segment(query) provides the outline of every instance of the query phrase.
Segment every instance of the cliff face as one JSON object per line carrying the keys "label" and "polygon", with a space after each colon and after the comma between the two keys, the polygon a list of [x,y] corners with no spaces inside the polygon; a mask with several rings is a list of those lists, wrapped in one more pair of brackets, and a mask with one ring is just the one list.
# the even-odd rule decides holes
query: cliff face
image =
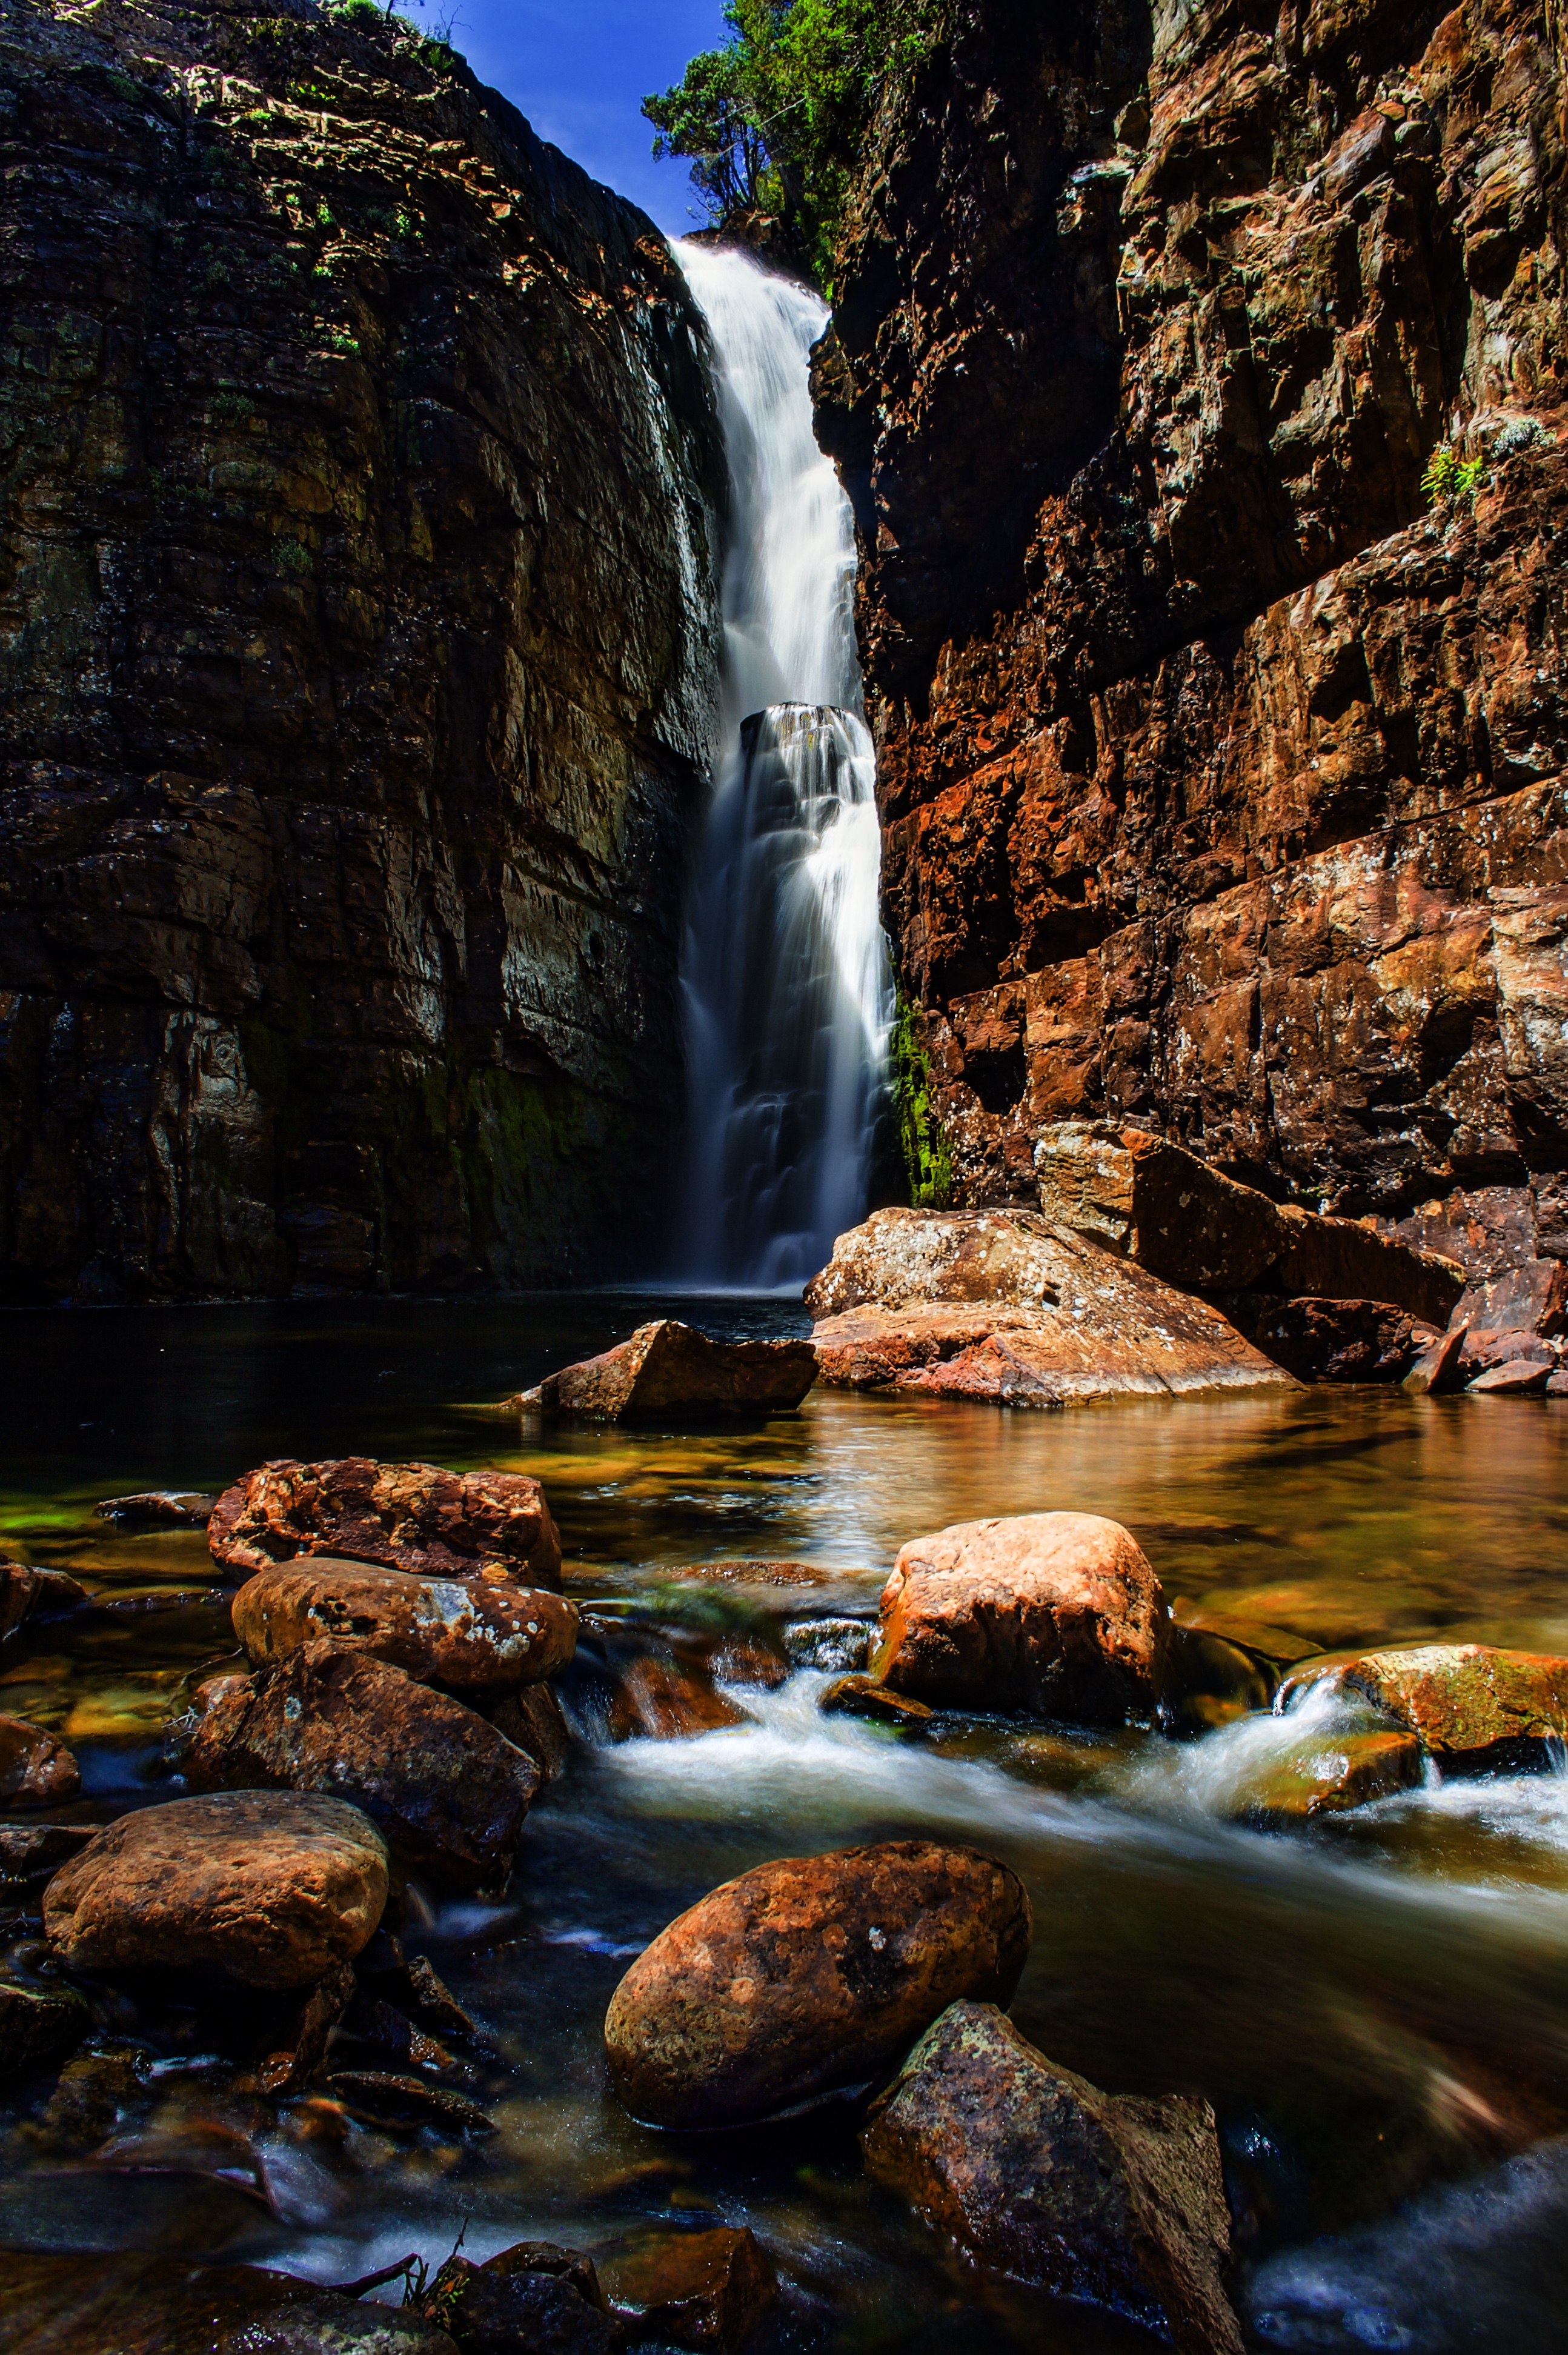
{"label": "cliff face", "polygon": [[387,24],[361,32],[261,0],[196,12],[111,0],[82,11],[8,3],[0,12],[0,1263],[6,1297],[159,1295],[488,1279],[522,1284],[612,1272],[649,1250],[681,1098],[676,982],[680,880],[714,699],[713,511],[720,463],[695,312],[652,224],[548,147],[446,52]]}
{"label": "cliff face", "polygon": [[[816,357],[819,429],[854,497],[861,537],[860,621],[885,815],[885,903],[961,1200],[1029,1199],[1039,1125],[1098,1114],[1168,1132],[1240,1177],[1479,1253],[1568,1248],[1557,1180],[1568,1159],[1568,703],[1564,681],[1565,78],[1557,0],[1474,0],[1452,12],[1367,0],[1169,4],[956,0],[949,44],[883,110],[853,218],[832,333]],[[1429,507],[1423,470],[1446,444],[1478,479]]]}

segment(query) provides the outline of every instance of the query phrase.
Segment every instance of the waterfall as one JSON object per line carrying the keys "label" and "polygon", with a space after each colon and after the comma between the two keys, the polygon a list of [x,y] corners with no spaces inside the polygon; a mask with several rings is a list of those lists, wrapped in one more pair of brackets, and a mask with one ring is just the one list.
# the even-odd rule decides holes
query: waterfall
{"label": "waterfall", "polygon": [[690,1153],[684,1263],[694,1280],[768,1286],[802,1281],[827,1261],[836,1235],[864,1215],[892,1009],[891,980],[878,909],[880,848],[873,746],[864,721],[853,620],[853,539],[850,506],[812,432],[808,357],[828,317],[816,295],[732,252],[681,244],[676,257],[710,327],[730,489],[723,585],[723,698],[714,792],[691,890],[682,962],[688,1046]]}

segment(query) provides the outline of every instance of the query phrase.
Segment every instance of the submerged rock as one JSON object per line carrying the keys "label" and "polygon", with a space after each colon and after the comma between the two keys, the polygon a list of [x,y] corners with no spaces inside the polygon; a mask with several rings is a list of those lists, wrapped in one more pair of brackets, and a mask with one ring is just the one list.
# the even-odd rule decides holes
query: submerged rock
{"label": "submerged rock", "polygon": [[1473,1773],[1545,1764],[1545,1742],[1568,1736],[1568,1657],[1514,1651],[1480,1645],[1427,1645],[1382,1650],[1306,1668],[1287,1681],[1287,1692],[1330,1674],[1414,1734],[1446,1771]]}
{"label": "submerged rock", "polygon": [[907,1840],[768,1863],[722,1886],[668,1925],[624,1976],[609,2006],[604,2036],[613,2083],[633,2115],[663,2126],[724,2126],[759,2118],[872,2076],[957,1996],[1007,2001],[1018,1983],[1033,1932],[1028,1899],[1014,1873],[972,1849]]}
{"label": "submerged rock", "polygon": [[519,1398],[518,1404],[604,1421],[633,1421],[672,1416],[760,1416],[795,1409],[815,1379],[817,1367],[810,1342],[793,1340],[723,1342],[673,1319],[661,1319],[638,1328],[626,1341],[595,1358],[564,1369]]}
{"label": "submerged rock", "polygon": [[577,1648],[577,1608],[556,1593],[518,1585],[513,1579],[442,1579],[313,1557],[260,1572],[241,1588],[231,1604],[234,1628],[253,1664],[269,1665],[314,1640],[360,1648],[419,1679],[459,1688],[498,1688],[535,1683],[564,1668]]}
{"label": "submerged rock", "polygon": [[736,2355],[778,2297],[778,2273],[752,2232],[747,2227],[716,2226],[704,2231],[664,2230],[642,2234],[623,2253],[618,2251],[606,2261],[605,2280],[609,2300],[630,2345],[651,2344],[696,2350],[698,2355]]}
{"label": "submerged rock", "polygon": [[1231,2234],[1213,2111],[1189,2096],[1112,2097],[1046,2060],[992,2003],[957,2001],[928,2029],[874,2105],[862,2137],[868,2168],[981,2264],[1063,2296],[1111,2307],[1171,2338],[1181,2355],[1242,2355],[1243,2339],[1222,2280],[1231,2257]]}
{"label": "submerged rock", "polygon": [[459,1474],[426,1465],[385,1464],[364,1456],[309,1464],[283,1458],[249,1474],[221,1496],[209,1523],[208,1540],[213,1556],[225,1566],[251,1575],[302,1555],[325,1555],[443,1579],[498,1571],[536,1586],[559,1589],[561,1546],[540,1482],[526,1476],[490,1471]]}
{"label": "submerged rock", "polygon": [[132,1528],[168,1528],[195,1529],[207,1528],[218,1501],[217,1496],[200,1492],[164,1491],[141,1492],[102,1500],[93,1507],[94,1515]]}
{"label": "submerged rock", "polygon": [[522,2355],[522,2350],[540,2350],[540,2355],[614,2355],[621,2341],[591,2258],[548,2243],[521,2243],[478,2265],[458,2254],[447,2260],[433,2279],[418,2310],[447,2330],[465,2355]]}
{"label": "submerged rock", "polygon": [[1302,1828],[1319,1815],[1343,1812],[1401,1790],[1419,1787],[1425,1772],[1421,1743],[1411,1733],[1367,1730],[1329,1735],[1270,1767],[1258,1784],[1233,1806],[1233,1814],[1264,1830],[1287,1830]]}
{"label": "submerged rock", "polygon": [[1112,1724],[1153,1714],[1165,1674],[1171,1625],[1160,1582],[1130,1533],[1107,1518],[1083,1514],[1048,1513],[955,1525],[904,1546],[883,1593],[876,1671],[888,1688],[938,1706],[1022,1711],[1088,1724]]}
{"label": "submerged rock", "polygon": [[51,2063],[57,2063],[80,2043],[93,2024],[86,2000],[73,1988],[58,1981],[0,1974],[0,2084],[10,2084]]}
{"label": "submerged rock", "polygon": [[73,1753],[51,1733],[23,1720],[0,1713],[0,1800],[11,1805],[41,1806],[57,1804],[76,1797],[80,1786],[79,1770]]}
{"label": "submerged rock", "polygon": [[0,1641],[15,1633],[27,1622],[68,1614],[90,1601],[86,1588],[65,1573],[14,1562],[0,1562]]}
{"label": "submerged rock", "polygon": [[191,1735],[183,1759],[187,1778],[197,1788],[231,1790],[249,1785],[336,1794],[366,1812],[402,1859],[454,1887],[476,1887],[503,1878],[512,1865],[524,1818],[541,1780],[532,1760],[465,1704],[364,1653],[315,1642],[248,1678],[223,1679]]}
{"label": "submerged rock", "polygon": [[1216,1309],[1088,1239],[1028,1211],[942,1212],[888,1208],[838,1239],[831,1263],[805,1288],[821,1380],[831,1385],[953,1395],[1001,1404],[1047,1408],[1079,1399],[1121,1394],[1167,1395],[1211,1389],[1288,1387],[1293,1378],[1262,1354]]}
{"label": "submerged rock", "polygon": [[255,2266],[200,2266],[166,2254],[96,2253],[86,2263],[80,2254],[11,2251],[5,2258],[6,2323],[30,2355],[457,2355],[454,2340],[424,2317],[377,2304],[366,2304],[289,2275]]}
{"label": "submerged rock", "polygon": [[863,1621],[842,1617],[792,1622],[784,1627],[782,1639],[787,1656],[794,1666],[842,1675],[859,1671],[864,1668],[870,1651],[873,1632]]}
{"label": "submerged rock", "polygon": [[839,1677],[821,1691],[818,1706],[825,1715],[851,1715],[877,1723],[919,1730],[932,1722],[938,1713],[926,1703],[888,1687],[870,1674],[853,1673]]}
{"label": "submerged rock", "polygon": [[616,1742],[639,1737],[665,1740],[682,1739],[745,1723],[745,1712],[689,1668],[674,1660],[644,1654],[618,1663],[617,1681],[608,1709],[608,1731]]}
{"label": "submerged rock", "polygon": [[379,1834],[360,1809],[334,1797],[248,1790],[171,1801],[128,1815],[101,1831],[48,1884],[43,1903],[46,1935],[64,1964],[79,1970],[117,1969],[150,1965],[209,1966],[255,1987],[285,1988],[307,1985],[363,1950],[379,1923],[387,1894],[387,1850]]}

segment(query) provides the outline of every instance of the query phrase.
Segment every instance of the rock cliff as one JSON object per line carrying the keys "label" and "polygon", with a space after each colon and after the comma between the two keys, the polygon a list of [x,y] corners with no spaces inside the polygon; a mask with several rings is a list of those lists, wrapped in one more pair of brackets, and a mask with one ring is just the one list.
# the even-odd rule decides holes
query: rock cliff
{"label": "rock cliff", "polygon": [[713,516],[721,467],[697,315],[653,224],[561,157],[444,48],[394,21],[354,26],[283,0],[190,9],[106,0],[88,10],[10,0],[0,11],[0,1285],[15,1300],[580,1278],[631,1264],[649,1249],[681,1099],[676,969],[681,868],[714,700]]}
{"label": "rock cliff", "polygon": [[1568,505],[1563,17],[1554,0],[1471,0],[1453,10],[1372,0],[954,0],[946,44],[883,106],[848,225],[832,329],[814,360],[819,430],[854,498],[861,545],[859,617],[885,821],[885,903],[907,1006],[904,1080],[939,1132],[926,1174],[958,1202],[1034,1199],[1033,1139],[1050,1121],[1102,1116],[1162,1131],[1266,1191],[1383,1220],[1475,1263],[1568,1250],[1559,1175],[1568,1162],[1568,712],[1563,650]]}

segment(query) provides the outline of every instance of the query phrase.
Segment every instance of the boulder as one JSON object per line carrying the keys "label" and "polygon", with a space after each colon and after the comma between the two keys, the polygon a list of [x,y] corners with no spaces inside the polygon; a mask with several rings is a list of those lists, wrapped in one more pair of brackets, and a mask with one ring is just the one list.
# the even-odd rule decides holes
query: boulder
{"label": "boulder", "polygon": [[517,1687],[549,1678],[571,1660],[577,1643],[577,1610],[557,1593],[519,1585],[514,1579],[440,1579],[314,1556],[260,1572],[240,1589],[232,1604],[233,1627],[252,1664],[268,1665],[315,1640],[359,1648],[418,1678],[458,1689]]}
{"label": "boulder", "polygon": [[1267,1304],[1250,1329],[1259,1348],[1302,1380],[1360,1382],[1401,1381],[1423,1351],[1439,1343],[1439,1335],[1392,1304],[1373,1300],[1303,1297]]}
{"label": "boulder", "polygon": [[931,1723],[937,1714],[928,1705],[888,1688],[873,1676],[851,1672],[835,1678],[820,1695],[819,1707],[822,1714],[856,1716],[875,1723],[918,1731]]}
{"label": "boulder", "polygon": [[84,2040],[93,2023],[87,2003],[75,1989],[59,1982],[7,1974],[0,1977],[0,2085],[10,2085],[62,2059]]}
{"label": "boulder", "polygon": [[611,2078],[632,2115],[659,2126],[728,2126],[761,2118],[877,2074],[947,2004],[959,1996],[1009,2001],[1023,1966],[1033,1929],[1028,1899],[1017,1877],[1003,1866],[969,1849],[907,1840],[768,1863],[719,1888],[669,1925],[632,1965],[611,1997],[604,2029]]}
{"label": "boulder", "polygon": [[1466,1390],[1472,1393],[1508,1396],[1544,1394],[1557,1367],[1555,1359],[1550,1358],[1519,1357],[1492,1365],[1467,1383]]}
{"label": "boulder", "polygon": [[841,1675],[863,1670],[870,1653],[871,1631],[863,1621],[844,1616],[791,1622],[783,1628],[782,1638],[787,1657],[797,1667]]}
{"label": "boulder", "polygon": [[1097,1396],[1182,1394],[1203,1390],[1289,1386],[1292,1378],[1256,1349],[1221,1312],[1097,1242],[1028,1211],[944,1212],[889,1208],[837,1239],[832,1262],[805,1289],[821,1381],[834,1386],[933,1392],[992,1403],[1044,1408]]}
{"label": "boulder", "polygon": [[1473,1333],[1465,1327],[1445,1337],[1460,1340],[1458,1362],[1460,1375],[1467,1380],[1483,1372],[1523,1360],[1556,1369],[1558,1346],[1528,1329],[1484,1330]]}
{"label": "boulder", "polygon": [[66,1574],[14,1562],[0,1562],[0,1641],[12,1635],[27,1622],[64,1615],[85,1605],[90,1600],[87,1591],[79,1582]]}
{"label": "boulder", "polygon": [[439,2269],[418,2309],[450,2333],[464,2355],[522,2355],[522,2350],[539,2350],[541,2355],[615,2355],[622,2342],[590,2257],[547,2243],[520,2243],[480,2264],[455,2254]]}
{"label": "boulder", "polygon": [[959,2001],[928,2029],[873,2107],[862,2137],[868,2168],[980,2264],[1061,2296],[1112,2308],[1172,2341],[1181,2355],[1242,2355],[1243,2339],[1223,2282],[1231,2256],[1231,2234],[1213,2111],[1189,2096],[1112,2097],[1044,2058],[991,2002]]}
{"label": "boulder", "polygon": [[1414,1395],[1424,1395],[1459,1387],[1459,1362],[1466,1337],[1466,1328],[1459,1326],[1440,1336],[1423,1348],[1402,1380],[1404,1389]]}
{"label": "boulder", "polygon": [[674,1660],[646,1654],[618,1663],[618,1678],[608,1713],[608,1731],[616,1742],[639,1737],[666,1740],[680,1739],[745,1723],[745,1712],[692,1669]]}
{"label": "boulder", "polygon": [[218,1498],[208,1526],[209,1549],[219,1562],[248,1576],[302,1555],[323,1555],[444,1578],[495,1573],[557,1591],[560,1584],[561,1544],[539,1481],[525,1476],[490,1471],[461,1474],[423,1465],[384,1464],[363,1456],[311,1464],[281,1459],[248,1475]]}
{"label": "boulder", "polygon": [[206,1965],[255,1987],[284,1988],[307,1985],[361,1951],[379,1923],[388,1888],[386,1845],[362,1811],[337,1797],[246,1790],[174,1800],[125,1816],[99,1833],[48,1884],[43,1901],[45,1932],[59,1958],[71,1969],[96,1970],[153,1966]]}
{"label": "boulder", "polygon": [[605,2280],[611,2306],[622,2324],[627,2343],[697,2350],[698,2355],[736,2355],[777,2299],[779,2286],[774,2266],[749,2228],[721,2225],[695,2232],[668,2228],[641,2234],[606,2261]]}
{"label": "boulder", "polygon": [[1467,1351],[1478,1355],[1486,1346],[1486,1337],[1516,1332],[1552,1337],[1568,1333],[1568,1267],[1556,1258],[1530,1259],[1489,1281],[1469,1286],[1456,1305],[1449,1323],[1468,1329]]}
{"label": "boulder", "polygon": [[5,2260],[5,2312],[8,2329],[28,2355],[457,2355],[456,2343],[445,2331],[418,2314],[355,2298],[281,2273],[256,2266],[200,2266],[165,2254],[95,2253],[85,2264],[81,2254],[9,2251]]}
{"label": "boulder", "polygon": [[19,1806],[43,1806],[61,1803],[76,1796],[81,1785],[76,1757],[52,1734],[23,1720],[0,1713],[0,1801]]}
{"label": "boulder", "polygon": [[499,1733],[533,1761],[545,1785],[557,1780],[570,1754],[572,1737],[557,1697],[550,1685],[539,1683],[525,1686],[505,1696],[491,1711],[491,1720]]}
{"label": "boulder", "polygon": [[217,1496],[202,1492],[147,1491],[101,1500],[93,1508],[95,1516],[132,1528],[165,1528],[196,1529],[207,1528],[218,1501]]}
{"label": "boulder", "polygon": [[1113,1724],[1154,1714],[1165,1673],[1171,1623],[1160,1582],[1130,1533],[1112,1520],[1084,1514],[1048,1513],[955,1525],[905,1545],[881,1597],[876,1671],[886,1687],[934,1705],[1050,1716],[1085,1724]]}
{"label": "boulder", "polygon": [[0,1822],[0,1879],[26,1881],[51,1872],[69,1857],[78,1852],[94,1835],[94,1827],[48,1823],[15,1824]]}
{"label": "boulder", "polygon": [[1049,1220],[1097,1241],[1176,1285],[1228,1292],[1259,1289],[1299,1296],[1372,1299],[1393,1304],[1409,1315],[1443,1325],[1465,1286],[1465,1270],[1456,1263],[1352,1221],[1329,1218],[1271,1199],[1213,1170],[1184,1148],[1144,1132],[1108,1124],[1071,1121],[1048,1124],[1035,1141],[1033,1158],[1042,1211]]}
{"label": "boulder", "polygon": [[1568,1736],[1568,1657],[1526,1653],[1472,1644],[1413,1646],[1361,1654],[1351,1658],[1312,1663],[1286,1681],[1287,1697],[1328,1674],[1409,1731],[1446,1772],[1476,1773],[1546,1764],[1545,1742]]}
{"label": "boulder", "polygon": [[593,1359],[566,1368],[519,1397],[518,1405],[604,1421],[642,1421],[665,1418],[758,1417],[794,1410],[816,1379],[816,1361],[809,1341],[798,1340],[723,1342],[673,1319],[660,1319],[638,1328],[627,1340]]}
{"label": "boulder", "polygon": [[524,1818],[541,1780],[531,1760],[474,1710],[365,1653],[314,1642],[248,1678],[224,1679],[189,1737],[183,1761],[188,1781],[197,1789],[234,1789],[257,1785],[304,1793],[332,1792],[366,1811],[403,1861],[455,1888],[477,1887],[500,1880],[511,1870]]}
{"label": "boulder", "polygon": [[1342,1812],[1403,1790],[1421,1786],[1425,1769],[1421,1744],[1407,1732],[1365,1730],[1328,1736],[1268,1769],[1251,1790],[1238,1797],[1229,1812],[1262,1830],[1290,1830],[1303,1828],[1319,1816]]}

